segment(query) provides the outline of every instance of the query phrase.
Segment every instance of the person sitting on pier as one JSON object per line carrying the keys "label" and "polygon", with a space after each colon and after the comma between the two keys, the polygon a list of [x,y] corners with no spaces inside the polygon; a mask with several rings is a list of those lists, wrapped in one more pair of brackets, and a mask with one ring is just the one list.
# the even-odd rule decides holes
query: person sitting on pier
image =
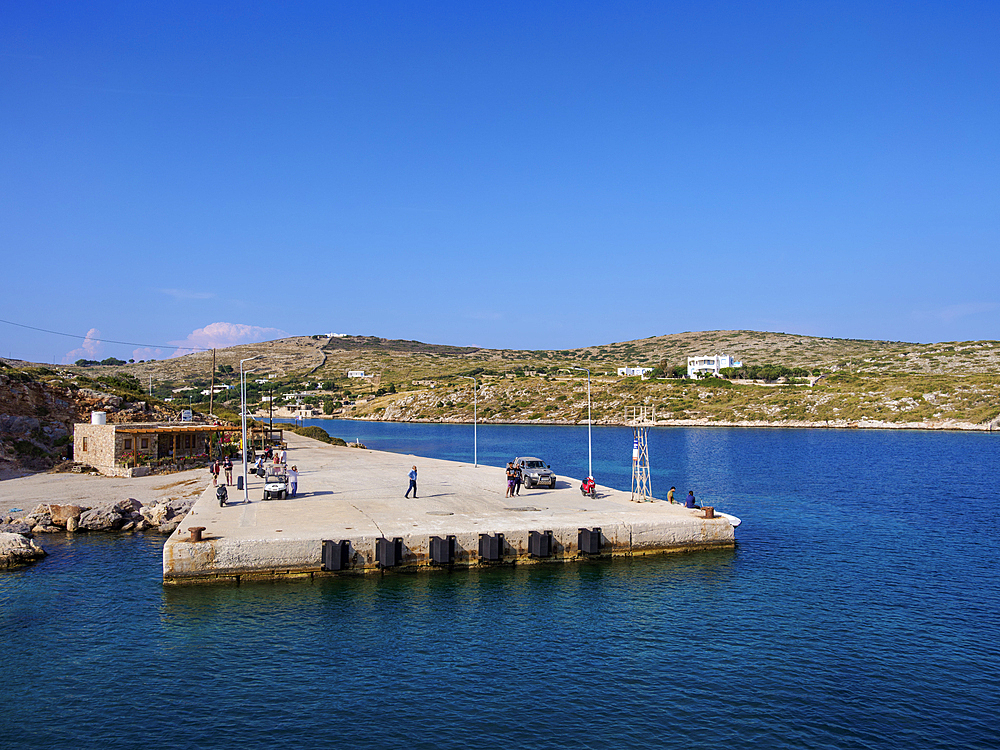
{"label": "person sitting on pier", "polygon": [[592,497],[596,497],[596,484],[594,478],[589,476],[581,483],[581,492],[585,495]]}
{"label": "person sitting on pier", "polygon": [[688,495],[685,501],[685,508],[700,508],[700,506],[696,504],[696,499],[694,495],[693,491],[689,491]]}
{"label": "person sitting on pier", "polygon": [[667,493],[667,501],[672,504],[676,503],[674,496],[676,488],[673,485]]}

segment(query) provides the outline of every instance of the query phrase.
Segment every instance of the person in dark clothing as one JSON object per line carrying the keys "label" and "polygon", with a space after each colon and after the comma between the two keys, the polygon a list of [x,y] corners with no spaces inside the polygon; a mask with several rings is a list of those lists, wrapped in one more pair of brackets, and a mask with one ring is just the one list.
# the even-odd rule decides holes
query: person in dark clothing
{"label": "person in dark clothing", "polygon": [[408,475],[409,479],[409,486],[404,497],[409,497],[409,493],[413,491],[413,497],[417,499],[417,467],[414,465]]}
{"label": "person in dark clothing", "polygon": [[693,491],[689,491],[688,495],[685,501],[685,508],[699,508],[698,504],[697,506],[695,497]]}
{"label": "person in dark clothing", "polygon": [[515,467],[515,472],[514,479],[515,483],[514,490],[514,494],[519,496],[521,487],[523,480],[523,462],[519,462]]}

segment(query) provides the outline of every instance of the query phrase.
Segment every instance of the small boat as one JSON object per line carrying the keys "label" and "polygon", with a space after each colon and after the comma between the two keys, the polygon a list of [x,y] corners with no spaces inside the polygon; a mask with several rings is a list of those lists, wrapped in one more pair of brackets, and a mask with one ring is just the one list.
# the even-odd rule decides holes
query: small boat
{"label": "small boat", "polygon": [[725,518],[729,521],[733,528],[739,527],[742,522],[741,519],[731,514],[726,513],[716,510],[715,513],[716,516],[720,516]]}

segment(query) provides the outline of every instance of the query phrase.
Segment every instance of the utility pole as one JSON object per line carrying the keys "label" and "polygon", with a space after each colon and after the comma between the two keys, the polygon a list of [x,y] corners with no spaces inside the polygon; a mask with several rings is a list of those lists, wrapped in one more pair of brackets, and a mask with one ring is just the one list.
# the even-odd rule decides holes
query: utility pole
{"label": "utility pole", "polygon": [[210,415],[214,417],[214,390],[216,366],[216,349],[213,347],[212,354],[212,368],[210,392]]}
{"label": "utility pole", "polygon": [[592,431],[591,396],[591,371],[587,368],[573,367],[569,369],[587,372],[588,392],[588,477],[593,478],[592,463]]}
{"label": "utility pole", "polygon": [[472,379],[474,383],[474,468],[478,468],[478,455],[477,432],[477,426],[478,418],[477,413],[478,387],[476,378],[472,376],[459,376],[460,378],[467,379]]}

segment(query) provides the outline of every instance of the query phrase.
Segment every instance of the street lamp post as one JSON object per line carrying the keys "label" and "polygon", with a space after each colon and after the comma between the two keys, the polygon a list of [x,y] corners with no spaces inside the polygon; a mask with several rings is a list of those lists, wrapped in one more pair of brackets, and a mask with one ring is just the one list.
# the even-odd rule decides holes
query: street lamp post
{"label": "street lamp post", "polygon": [[592,436],[591,431],[592,427],[591,408],[591,372],[588,368],[573,367],[572,369],[587,372],[588,380],[588,465],[589,477],[593,477],[592,464]]}
{"label": "street lamp post", "polygon": [[242,435],[242,445],[244,502],[249,502],[248,489],[248,459],[247,455],[248,449],[246,411],[246,376],[244,370],[243,363],[255,359],[259,358],[260,354],[255,356],[240,360],[241,405]]}
{"label": "street lamp post", "polygon": [[474,382],[474,468],[478,467],[477,449],[477,396],[478,398],[477,382],[476,378],[472,376],[458,376],[467,379],[472,379]]}

